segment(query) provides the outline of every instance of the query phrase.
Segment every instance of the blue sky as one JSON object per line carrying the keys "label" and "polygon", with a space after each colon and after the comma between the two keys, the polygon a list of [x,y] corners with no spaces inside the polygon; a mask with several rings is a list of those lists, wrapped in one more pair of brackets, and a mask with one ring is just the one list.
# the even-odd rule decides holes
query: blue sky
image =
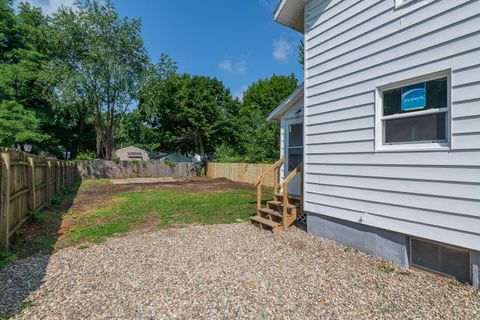
{"label": "blue sky", "polygon": [[[298,79],[303,79],[303,70],[298,61],[297,43],[302,39],[301,35],[273,21],[273,12],[279,0],[190,0],[186,1],[164,0],[112,0],[122,16],[141,18],[143,22],[143,34],[146,48],[155,63],[162,52],[168,53],[178,64],[180,72],[217,77],[231,90],[233,95],[240,96],[243,90],[254,81],[276,74],[286,74],[295,73]],[[75,0],[27,0],[33,4],[42,7],[47,14],[54,12],[60,4],[71,5]]]}

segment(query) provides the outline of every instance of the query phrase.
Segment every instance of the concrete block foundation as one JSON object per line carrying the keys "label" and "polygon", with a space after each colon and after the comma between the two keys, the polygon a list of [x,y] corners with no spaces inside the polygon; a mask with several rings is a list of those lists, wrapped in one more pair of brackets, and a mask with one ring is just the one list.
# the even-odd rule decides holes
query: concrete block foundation
{"label": "concrete block foundation", "polygon": [[408,237],[402,234],[386,230],[334,218],[313,213],[307,213],[307,228],[308,232],[321,237],[338,242],[342,244],[359,250],[365,253],[381,257],[392,262],[397,265],[405,267],[409,267],[409,252]]}

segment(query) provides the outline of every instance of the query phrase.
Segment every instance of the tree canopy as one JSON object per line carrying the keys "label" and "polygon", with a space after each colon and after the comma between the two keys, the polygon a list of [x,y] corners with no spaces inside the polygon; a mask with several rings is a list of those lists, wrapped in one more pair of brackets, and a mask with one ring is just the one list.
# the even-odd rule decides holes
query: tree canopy
{"label": "tree canopy", "polygon": [[159,64],[155,67],[149,80],[143,88],[139,108],[159,142],[161,151],[175,151],[185,154],[199,154],[203,161],[207,161],[221,143],[230,139],[233,129],[230,123],[238,104],[232,97],[228,89],[217,79],[201,76],[193,76],[186,74],[177,74],[175,65],[167,58],[163,56]]}
{"label": "tree canopy", "polygon": [[121,17],[110,1],[87,0],[79,2],[72,8],[62,7],[50,17],[44,16],[40,9],[23,2],[15,11],[12,0],[0,0],[0,146],[15,146],[36,153],[45,153],[60,157],[68,150],[73,157],[91,157],[92,152],[99,158],[112,159],[116,148],[134,145],[153,152],[176,152],[201,155],[203,161],[271,162],[279,157],[279,125],[266,121],[268,114],[298,86],[295,76],[275,76],[252,83],[245,92],[242,100],[234,98],[222,82],[215,78],[178,72],[177,63],[166,54],[161,55],[157,64],[153,65],[144,47],[141,34],[142,20]]}
{"label": "tree canopy", "polygon": [[278,124],[266,120],[268,115],[298,87],[298,82],[293,74],[288,76],[279,76],[275,75],[268,79],[262,79],[248,87],[244,94],[243,102],[238,114],[240,132],[238,148],[238,152],[246,162],[270,162],[274,161],[280,157],[279,144],[280,130]]}
{"label": "tree canopy", "polygon": [[96,152],[98,157],[102,156],[106,159],[112,159],[115,147],[114,136],[114,127],[118,125],[121,119],[133,102],[138,96],[142,81],[147,69],[149,59],[143,44],[141,33],[141,21],[136,19],[120,18],[113,4],[109,1],[103,3],[93,0],[73,8],[62,8],[53,18],[51,32],[52,45],[56,55],[56,59],[50,66],[50,75],[54,75],[56,97],[59,104],[68,108],[72,105],[77,107],[77,113],[93,113],[96,132]]}

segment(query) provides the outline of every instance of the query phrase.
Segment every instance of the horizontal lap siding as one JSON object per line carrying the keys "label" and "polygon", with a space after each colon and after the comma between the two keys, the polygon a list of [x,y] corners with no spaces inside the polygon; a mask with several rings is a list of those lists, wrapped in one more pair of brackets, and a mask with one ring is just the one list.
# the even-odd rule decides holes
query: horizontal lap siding
{"label": "horizontal lap siding", "polygon": [[[480,1],[457,0],[453,1],[418,0],[407,6],[395,10],[394,0],[332,1],[313,0],[306,7],[306,56],[305,161],[306,165],[305,208],[309,211],[352,221],[362,220],[364,224],[480,250],[480,29]],[[375,152],[375,91],[376,87],[444,70],[451,70],[451,151],[394,152],[384,153]]]}

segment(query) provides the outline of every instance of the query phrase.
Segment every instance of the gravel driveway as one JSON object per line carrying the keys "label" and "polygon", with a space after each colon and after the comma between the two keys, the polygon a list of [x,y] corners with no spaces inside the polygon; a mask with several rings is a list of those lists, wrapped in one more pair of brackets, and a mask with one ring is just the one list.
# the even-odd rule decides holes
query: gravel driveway
{"label": "gravel driveway", "polygon": [[[314,237],[297,228],[292,228],[283,234],[274,235],[247,224],[238,224],[163,230],[145,234],[132,234],[112,239],[105,243],[82,250],[70,248],[62,250],[52,256],[19,261],[0,272],[0,313],[4,312],[10,296],[17,290],[38,289],[30,294],[23,304],[24,308],[16,317],[25,319],[98,318],[166,319],[190,318],[201,319],[231,319],[240,318],[263,319],[275,318],[306,319],[326,318],[367,319],[480,319],[480,291],[446,278],[415,270],[396,270],[390,273],[380,271],[379,267],[385,264],[383,260],[350,250],[333,242]],[[38,276],[43,276],[43,284],[38,287]],[[32,269],[45,267],[49,257],[48,265],[43,272]]]}

